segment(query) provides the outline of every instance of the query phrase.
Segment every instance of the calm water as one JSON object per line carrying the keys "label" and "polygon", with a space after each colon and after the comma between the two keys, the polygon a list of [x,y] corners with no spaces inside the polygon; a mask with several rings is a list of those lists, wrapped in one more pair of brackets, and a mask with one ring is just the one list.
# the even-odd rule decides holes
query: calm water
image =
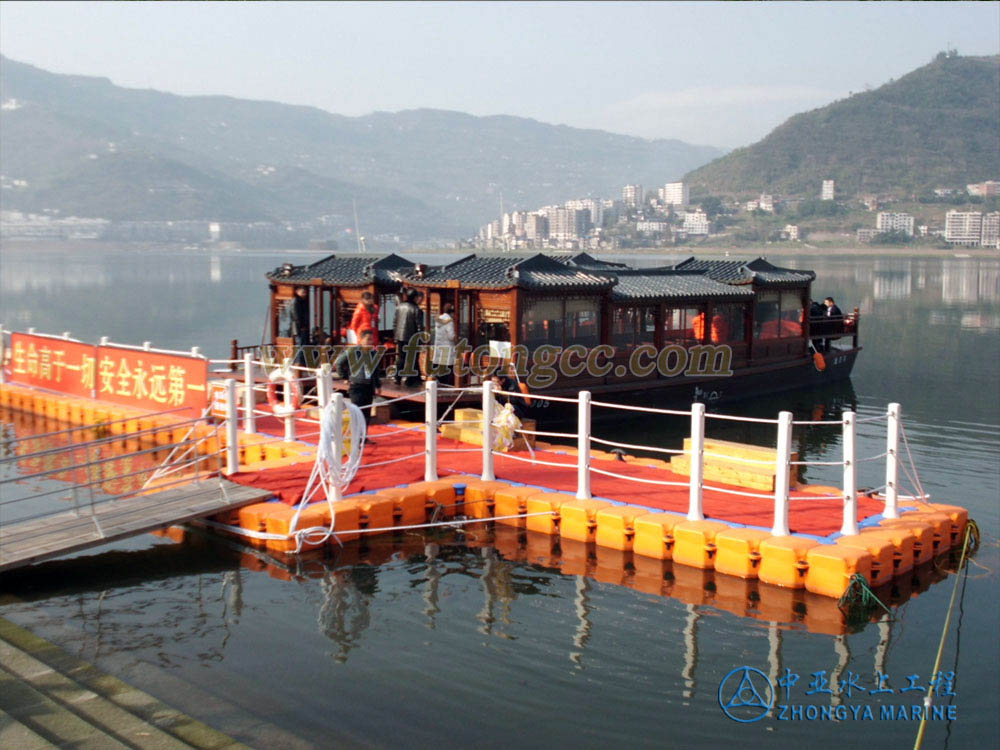
{"label": "calm water", "polygon": [[[730,721],[719,708],[719,683],[730,670],[742,666],[799,674],[790,703],[817,703],[817,696],[805,696],[813,672],[854,672],[865,690],[872,689],[879,641],[890,638],[884,669],[897,690],[915,673],[926,685],[954,580],[951,576],[900,605],[889,627],[869,626],[843,637],[808,629],[790,606],[778,623],[730,614],[717,591],[661,597],[613,584],[599,568],[595,578],[564,574],[534,551],[521,552],[478,531],[470,536],[406,537],[286,572],[222,541],[195,537],[180,545],[146,535],[81,560],[57,563],[3,581],[1,613],[251,744],[289,747],[302,745],[601,747],[611,745],[716,747],[724,742],[837,748],[858,740],[892,747],[913,745],[916,721]],[[1000,525],[1000,260],[896,257],[776,258],[775,263],[817,270],[816,296],[834,295],[843,309],[861,309],[863,351],[850,383],[817,392],[799,392],[741,405],[742,413],[771,417],[780,408],[835,418],[845,407],[872,415],[892,399],[903,404],[907,435],[925,487],[935,498],[968,506],[983,530],[984,544],[968,574],[942,663],[956,672],[957,721],[931,723],[925,747],[989,747],[998,745],[998,532]],[[226,356],[229,340],[258,341],[268,301],[263,273],[289,256],[263,253],[70,252],[41,246],[35,252],[3,250],[0,260],[0,319],[6,327],[72,332],[74,336],[182,348],[197,344],[213,356]],[[678,424],[628,421],[599,424],[594,434],[640,441],[673,440],[684,432]],[[795,433],[796,448],[808,459],[837,460],[841,449],[838,431],[821,427]],[[842,702],[861,707],[920,702],[918,693],[870,696],[856,693]],[[882,434],[873,424],[859,426],[861,454],[879,454]],[[737,425],[709,434],[767,443],[771,435]],[[875,463],[861,466],[860,485],[881,485]],[[835,470],[809,468],[809,481],[837,483]],[[693,584],[687,571],[675,571],[674,592]]]}

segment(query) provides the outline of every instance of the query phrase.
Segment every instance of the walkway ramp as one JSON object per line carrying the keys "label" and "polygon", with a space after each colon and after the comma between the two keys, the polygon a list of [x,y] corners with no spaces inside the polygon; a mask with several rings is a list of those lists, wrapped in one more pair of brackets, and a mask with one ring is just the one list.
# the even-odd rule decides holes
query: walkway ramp
{"label": "walkway ramp", "polygon": [[263,500],[274,495],[268,490],[211,478],[152,493],[108,500],[30,520],[0,524],[0,571],[50,559],[163,527],[188,521]]}

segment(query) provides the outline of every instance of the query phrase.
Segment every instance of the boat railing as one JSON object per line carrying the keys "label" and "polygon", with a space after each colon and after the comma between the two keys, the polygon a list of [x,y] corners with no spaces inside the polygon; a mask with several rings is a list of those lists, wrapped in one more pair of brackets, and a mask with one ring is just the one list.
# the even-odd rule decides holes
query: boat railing
{"label": "boat railing", "polygon": [[[567,460],[566,454],[500,450],[497,438],[500,429],[497,398],[522,399],[533,397],[522,392],[498,390],[490,380],[476,386],[449,388],[432,379],[425,382],[425,446],[422,452],[373,464],[361,464],[361,469],[424,456],[426,477],[438,478],[438,454],[452,452],[482,452],[482,479],[496,479],[496,460],[517,462],[575,470],[578,498],[591,498],[591,476],[601,475],[632,482],[688,488],[688,520],[703,520],[705,495],[733,495],[769,500],[773,505],[773,535],[789,535],[789,506],[792,501],[842,500],[843,506],[841,534],[853,534],[858,532],[858,465],[869,462],[885,461],[885,483],[865,493],[884,500],[883,517],[898,518],[900,499],[923,497],[916,487],[912,496],[899,493],[900,405],[893,403],[883,412],[858,418],[854,411],[845,411],[837,420],[794,420],[791,411],[781,411],[775,419],[707,412],[704,403],[693,403],[689,409],[670,409],[593,401],[589,391],[580,391],[576,398],[547,396],[546,400],[577,405],[576,431],[546,431],[521,427],[514,431],[521,436],[555,438],[576,443],[575,459]],[[286,387],[278,410],[257,409],[256,394],[273,386],[274,382],[258,383],[254,374],[268,363],[252,360],[248,352],[243,363],[245,382],[239,386],[235,379],[227,382],[227,420],[234,430],[242,418],[244,430],[255,433],[255,418],[266,415],[284,420],[285,438],[274,437],[274,442],[296,439],[296,423],[316,426],[307,437],[319,435],[319,421],[309,410],[323,408],[334,394],[332,369],[327,363],[314,370],[284,362],[288,370],[277,382],[315,384],[315,392],[297,405],[291,398],[294,388]],[[594,408],[688,420],[690,436],[683,449],[612,440],[592,434],[592,412]],[[775,431],[774,458],[724,455],[706,447],[706,424],[721,421],[757,424]],[[438,427],[447,423],[448,411],[439,416],[439,396],[443,392],[481,397],[482,419],[476,421],[483,430],[481,447],[439,447]],[[689,474],[685,481],[639,477],[611,465],[593,463],[593,452],[606,450],[686,456]],[[766,493],[708,483],[704,479],[706,458],[774,468],[774,491]],[[842,455],[838,460],[793,460],[791,431],[819,426],[836,428],[841,432]],[[840,492],[827,494],[796,493],[792,478],[799,467],[841,467]],[[857,447],[857,425],[886,422],[885,450],[874,456],[860,456]],[[410,399],[409,395],[387,400],[378,400],[363,409]],[[410,426],[379,435],[387,438],[422,428]],[[234,440],[230,441],[233,466],[239,466]],[[237,398],[237,388],[244,391],[242,406]]]}

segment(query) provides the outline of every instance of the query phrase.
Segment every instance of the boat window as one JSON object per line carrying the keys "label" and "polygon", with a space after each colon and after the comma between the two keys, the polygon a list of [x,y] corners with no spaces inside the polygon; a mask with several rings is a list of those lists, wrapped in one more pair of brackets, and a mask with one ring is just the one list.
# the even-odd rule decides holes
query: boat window
{"label": "boat window", "polygon": [[521,337],[523,342],[529,349],[545,344],[551,344],[561,346],[563,341],[563,299],[536,298],[526,301],[523,311]]}
{"label": "boat window", "polygon": [[655,343],[657,326],[658,308],[654,307],[647,307],[642,310],[641,321],[637,342],[638,344]]}
{"label": "boat window", "polygon": [[666,308],[663,324],[664,344],[678,344],[693,343],[701,339],[704,334],[704,317],[702,309],[697,307]]}
{"label": "boat window", "polygon": [[613,311],[612,326],[612,338],[611,343],[617,348],[628,348],[634,346],[636,337],[636,320],[640,311],[635,308],[625,307],[615,307]]}
{"label": "boat window", "polygon": [[802,289],[782,291],[780,300],[781,308],[781,319],[780,336],[785,337],[797,337],[802,335],[803,331],[802,327],[804,306]]}
{"label": "boat window", "polygon": [[710,341],[714,343],[731,343],[744,341],[745,335],[746,306],[739,303],[724,303],[714,305],[710,328]]}
{"label": "boat window", "polygon": [[780,294],[776,291],[767,291],[759,293],[756,299],[755,324],[755,338],[762,339],[771,339],[779,337],[780,304]]}
{"label": "boat window", "polygon": [[[579,344],[589,347],[599,345],[601,338],[600,303],[596,298],[581,298],[579,299],[569,299],[565,301],[565,316],[566,338],[565,344]],[[562,341],[555,342],[561,345]]]}
{"label": "boat window", "polygon": [[276,335],[281,336],[293,336],[294,332],[292,323],[294,302],[293,298],[279,298],[277,307],[278,313],[278,331]]}
{"label": "boat window", "polygon": [[396,305],[397,307],[397,298],[395,294],[390,294],[382,293],[379,297],[379,315],[378,326],[380,330],[387,330],[393,327]]}

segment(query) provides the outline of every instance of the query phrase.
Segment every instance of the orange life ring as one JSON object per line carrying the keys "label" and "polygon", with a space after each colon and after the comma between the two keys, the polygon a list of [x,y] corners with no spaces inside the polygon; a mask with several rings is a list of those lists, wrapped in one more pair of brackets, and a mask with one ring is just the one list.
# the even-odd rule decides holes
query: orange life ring
{"label": "orange life ring", "polygon": [[[301,386],[292,373],[283,369],[276,369],[270,374],[266,393],[268,402],[275,414],[285,414],[296,411],[301,407],[302,397]],[[291,404],[290,409],[285,404],[283,399],[279,399],[278,392],[278,380],[284,380],[286,388],[291,388]]]}

